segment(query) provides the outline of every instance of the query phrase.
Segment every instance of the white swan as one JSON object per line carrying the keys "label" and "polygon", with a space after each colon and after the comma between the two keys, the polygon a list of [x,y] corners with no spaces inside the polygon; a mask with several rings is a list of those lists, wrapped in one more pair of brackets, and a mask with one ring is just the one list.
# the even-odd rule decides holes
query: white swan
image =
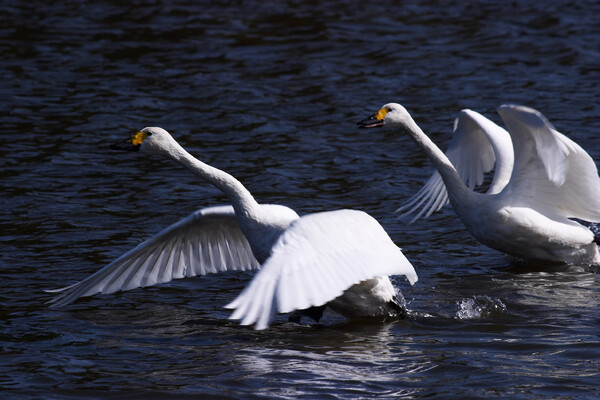
{"label": "white swan", "polygon": [[510,180],[498,194],[477,193],[467,187],[450,161],[416,124],[405,108],[398,104],[391,103],[386,105],[371,117],[361,121],[360,126],[365,128],[382,127],[395,128],[410,135],[425,152],[441,176],[448,192],[449,201],[469,232],[483,244],[508,254],[526,259],[583,264],[600,264],[600,256],[594,235],[589,229],[568,218],[576,218],[591,222],[600,222],[600,180],[594,161],[581,147],[555,130],[542,114],[533,109],[521,106],[503,105],[498,110],[509,131],[514,146],[514,165]]}
{"label": "white swan", "polygon": [[388,275],[405,275],[412,285],[418,279],[413,267],[375,219],[362,211],[345,210],[317,213],[301,217],[285,206],[258,204],[248,190],[235,178],[194,158],[175,141],[168,132],[161,128],[149,127],[140,131],[127,141],[127,146],[147,154],[157,154],[171,158],[223,191],[230,199],[232,206],[220,206],[201,209],[157,234],[82,281],[54,291],[60,294],[50,302],[55,306],[64,306],[80,297],[131,289],[170,281],[174,279],[224,271],[261,269],[241,294],[226,307],[235,310],[231,317],[246,325],[255,324],[256,329],[265,329],[275,312],[286,313],[298,310],[311,310],[305,313],[318,321],[325,305],[348,318],[384,316],[401,313],[402,309]]}
{"label": "white swan", "polygon": [[[495,167],[493,178],[486,192],[490,194],[498,193],[510,182],[514,161],[514,152],[510,134],[504,129],[475,111],[465,109],[460,112],[454,123],[453,135],[445,154],[456,169],[463,182],[472,190],[483,183],[484,175],[489,172]],[[439,172],[435,171],[422,188],[399,208],[397,212],[405,211],[399,215],[403,219],[416,212],[416,214],[408,223],[412,223],[422,216],[428,217],[433,213],[438,211],[449,202],[446,188]]]}

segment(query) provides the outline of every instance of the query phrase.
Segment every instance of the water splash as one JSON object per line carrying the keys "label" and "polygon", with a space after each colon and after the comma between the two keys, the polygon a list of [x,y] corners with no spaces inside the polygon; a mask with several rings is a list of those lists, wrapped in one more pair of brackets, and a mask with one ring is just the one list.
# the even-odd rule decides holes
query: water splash
{"label": "water splash", "polygon": [[456,314],[456,318],[463,320],[466,319],[476,319],[489,318],[496,314],[505,312],[508,307],[499,299],[494,299],[487,296],[474,296],[471,298],[464,299],[458,303],[459,309]]}

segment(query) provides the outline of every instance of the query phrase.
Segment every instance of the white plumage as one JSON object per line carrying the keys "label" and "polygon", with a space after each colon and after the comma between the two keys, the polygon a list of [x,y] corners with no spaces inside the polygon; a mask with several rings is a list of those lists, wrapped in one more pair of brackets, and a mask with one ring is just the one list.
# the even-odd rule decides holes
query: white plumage
{"label": "white plumage", "polygon": [[232,319],[242,319],[242,324],[255,324],[256,329],[266,329],[273,314],[289,312],[327,305],[349,318],[386,316],[394,312],[395,291],[387,275],[405,275],[412,285],[418,279],[413,267],[375,219],[363,212],[354,210],[342,210],[312,214],[300,217],[292,210],[283,206],[258,204],[244,186],[231,175],[203,163],[189,154],[164,129],[152,127],[141,130],[127,142],[127,146],[147,154],[158,154],[171,158],[219,188],[230,198],[232,205],[203,208],[167,228],[82,281],[67,287],[51,291],[59,294],[52,302],[54,306],[64,306],[81,297],[101,293],[108,293],[167,282],[173,279],[226,271],[242,271],[262,268],[243,292],[226,307],[234,309]]}
{"label": "white plumage", "polygon": [[[460,112],[454,123],[453,135],[445,154],[456,169],[463,182],[472,190],[483,183],[485,174],[495,168],[493,179],[486,193],[491,194],[499,193],[510,180],[514,162],[514,152],[510,134],[504,129],[475,111],[465,109]],[[422,216],[428,217],[433,213],[438,211],[449,202],[446,188],[439,172],[435,171],[422,188],[396,211],[403,211],[400,218],[408,218],[411,214],[417,213],[408,223],[412,223]]]}
{"label": "white plumage", "polygon": [[[507,127],[513,147],[511,160],[510,148],[505,139],[490,140],[490,144],[478,147],[488,154],[484,159],[490,160],[488,146],[492,146],[496,160],[503,159],[502,168],[496,172],[497,183],[489,193],[476,193],[464,184],[465,175],[461,175],[448,157],[427,137],[402,105],[391,103],[386,105],[372,117],[361,122],[362,127],[386,127],[398,129],[410,135],[432,161],[443,181],[450,202],[469,232],[483,244],[508,254],[526,259],[563,262],[578,264],[600,264],[600,257],[593,233],[586,227],[570,219],[575,218],[591,222],[600,222],[600,180],[594,161],[580,146],[557,131],[540,112],[523,106],[503,105],[498,110]],[[500,132],[492,122],[471,112],[470,117],[478,127],[470,133]],[[443,200],[435,200],[441,190],[425,188],[425,198],[434,199],[431,206],[424,205],[427,212],[436,210]],[[470,150],[459,155],[457,160],[464,161],[476,155]],[[507,168],[512,161],[513,165],[509,181]]]}
{"label": "white plumage", "polygon": [[238,224],[233,207],[229,206],[215,206],[199,210],[162,231],[121,256],[83,281],[62,289],[51,291],[62,293],[52,301],[55,306],[63,306],[81,297],[89,296],[98,293],[109,294],[117,291],[149,286],[181,278],[220,272],[259,269],[260,265],[256,260],[248,243]]}
{"label": "white plumage", "polygon": [[[402,253],[391,241],[379,223],[367,214],[353,210],[339,210],[308,215],[294,221],[273,246],[271,255],[264,264],[261,271],[236,300],[226,306],[235,310],[231,318],[242,319],[243,325],[257,322],[257,326],[264,326],[269,315],[261,310],[273,302],[272,308],[267,311],[285,313],[325,304],[343,295],[346,290],[362,281],[379,278],[384,289],[382,293],[377,293],[378,288],[365,288],[362,298],[345,307],[346,301],[328,305],[336,311],[351,317],[364,317],[380,315],[380,308],[393,299],[394,290],[386,276],[404,274],[412,284],[418,279],[416,274]],[[398,266],[404,266],[401,273]]]}

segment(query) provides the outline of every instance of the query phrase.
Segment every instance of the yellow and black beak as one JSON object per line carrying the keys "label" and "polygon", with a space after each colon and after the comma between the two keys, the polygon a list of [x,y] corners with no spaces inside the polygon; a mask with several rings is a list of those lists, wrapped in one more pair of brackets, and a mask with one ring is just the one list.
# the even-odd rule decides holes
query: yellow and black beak
{"label": "yellow and black beak", "polygon": [[360,121],[356,124],[361,128],[367,128],[382,127],[384,119],[389,110],[386,108],[381,108],[380,110],[371,116]]}
{"label": "yellow and black beak", "polygon": [[140,131],[132,135],[129,139],[110,145],[111,149],[120,150],[134,151],[138,151],[141,145],[148,136],[148,132]]}

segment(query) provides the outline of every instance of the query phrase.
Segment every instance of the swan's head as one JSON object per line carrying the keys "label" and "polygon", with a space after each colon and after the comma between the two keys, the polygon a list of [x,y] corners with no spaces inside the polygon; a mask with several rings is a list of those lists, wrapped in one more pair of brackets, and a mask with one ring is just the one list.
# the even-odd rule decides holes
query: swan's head
{"label": "swan's head", "polygon": [[389,103],[385,105],[372,115],[361,121],[358,124],[360,128],[390,127],[400,129],[406,129],[409,124],[413,122],[412,118],[408,112],[402,105],[395,103]]}
{"label": "swan's head", "polygon": [[123,142],[110,146],[115,149],[135,151],[139,151],[146,154],[165,154],[177,144],[170,134],[165,130],[159,127],[147,127],[139,131]]}

